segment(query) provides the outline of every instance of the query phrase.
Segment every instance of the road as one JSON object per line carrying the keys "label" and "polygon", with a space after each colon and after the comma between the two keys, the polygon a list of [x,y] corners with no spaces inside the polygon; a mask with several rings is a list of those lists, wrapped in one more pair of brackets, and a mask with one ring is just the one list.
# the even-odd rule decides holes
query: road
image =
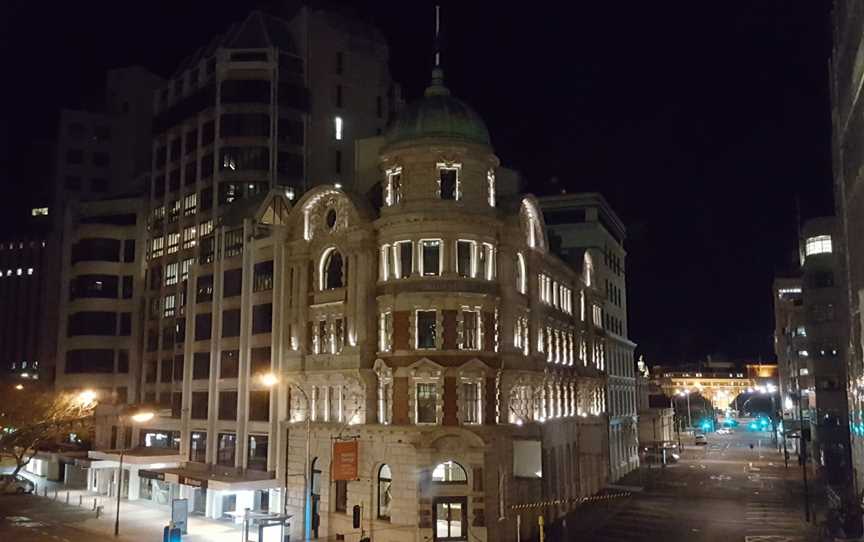
{"label": "road", "polygon": [[752,432],[741,429],[728,435],[708,434],[708,446],[685,446],[683,457],[677,464],[664,468],[642,469],[623,482],[644,488],[603,511],[589,528],[582,529],[574,539],[601,542],[655,541],[724,542],[808,542],[818,540],[813,527],[804,522],[800,468],[792,455],[788,469],[784,467],[783,456],[772,446],[770,433]]}

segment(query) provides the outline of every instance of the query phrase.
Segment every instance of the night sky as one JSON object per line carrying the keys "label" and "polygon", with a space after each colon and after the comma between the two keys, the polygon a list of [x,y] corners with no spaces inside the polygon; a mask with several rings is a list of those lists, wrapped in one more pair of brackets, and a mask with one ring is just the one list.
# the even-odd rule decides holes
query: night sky
{"label": "night sky", "polygon": [[[575,2],[553,8],[551,3],[443,2],[445,49],[442,58],[448,87],[477,110],[489,125],[495,149],[503,164],[523,171],[533,193],[597,191],[605,195],[628,226],[628,279],[630,335],[650,364],[694,361],[711,353],[749,359],[772,357],[773,309],[770,288],[773,273],[794,261],[797,197],[803,218],[832,212],[828,62],[830,51],[829,2],[768,0],[710,2]],[[31,168],[40,160],[37,143],[54,138],[58,109],[98,102],[106,69],[137,63],[167,78],[184,57],[257,7],[274,12],[279,2],[28,2],[11,0],[0,17],[5,110],[0,121],[0,238],[14,229],[12,205],[32,192]],[[432,3],[382,1],[362,4],[360,16],[376,21],[390,42],[392,72],[409,100],[422,94],[431,66]]]}

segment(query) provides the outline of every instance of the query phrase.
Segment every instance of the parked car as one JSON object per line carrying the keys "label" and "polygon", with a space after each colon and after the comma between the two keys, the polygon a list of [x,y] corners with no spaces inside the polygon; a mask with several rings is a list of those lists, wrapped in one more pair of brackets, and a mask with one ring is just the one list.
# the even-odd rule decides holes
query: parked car
{"label": "parked car", "polygon": [[36,489],[34,482],[20,475],[4,474],[0,474],[0,493],[15,493],[19,494],[28,493],[33,493]]}
{"label": "parked car", "polygon": [[707,445],[707,437],[703,434],[696,434],[695,437],[695,445]]}

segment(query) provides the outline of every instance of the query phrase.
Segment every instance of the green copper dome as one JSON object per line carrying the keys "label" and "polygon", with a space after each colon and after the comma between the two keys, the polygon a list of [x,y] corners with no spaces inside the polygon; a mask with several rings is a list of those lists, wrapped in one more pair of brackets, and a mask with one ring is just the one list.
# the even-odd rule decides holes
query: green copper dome
{"label": "green copper dome", "polygon": [[443,72],[437,67],[433,72],[432,84],[425,90],[424,97],[406,106],[399,114],[387,133],[388,143],[394,143],[421,138],[432,137],[457,139],[469,142],[491,145],[489,133],[484,121],[471,107],[451,95],[450,91],[443,85]]}

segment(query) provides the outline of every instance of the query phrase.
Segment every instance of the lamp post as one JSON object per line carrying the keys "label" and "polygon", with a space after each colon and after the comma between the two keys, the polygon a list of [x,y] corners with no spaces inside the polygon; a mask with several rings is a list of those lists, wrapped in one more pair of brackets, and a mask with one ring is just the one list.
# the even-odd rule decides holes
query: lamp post
{"label": "lamp post", "polygon": [[805,441],[803,410],[802,404],[803,400],[803,395],[800,384],[800,380],[796,379],[797,383],[798,395],[799,432],[799,450],[801,458],[802,472],[802,476],[804,491],[805,520],[810,523],[809,495],[807,475],[807,444]]}
{"label": "lamp post", "polygon": [[[309,483],[311,447],[311,401],[306,391],[300,386],[294,383],[286,382],[287,386],[292,387],[300,392],[304,399],[306,405],[305,428],[306,432],[305,439],[305,450],[303,480],[303,508],[304,540],[310,539],[311,531],[311,512],[310,508],[311,490]],[[271,388],[275,386],[279,383],[278,377],[272,373],[266,373],[260,377],[262,383],[266,386]],[[285,486],[283,489],[283,516],[287,518],[287,461],[286,466]],[[288,452],[288,443],[286,438],[286,457]],[[290,403],[289,405],[289,415],[290,413]]]}
{"label": "lamp post", "polygon": [[692,429],[692,419],[690,401],[690,391],[689,389],[679,393],[681,396],[685,396],[687,403],[688,425],[688,429]]}
{"label": "lamp post", "polygon": [[[121,492],[123,476],[123,461],[127,448],[121,447],[118,468],[116,495],[116,510],[114,530],[114,535],[119,537],[119,524],[120,512]],[[139,411],[133,414],[127,416],[134,423],[145,423],[154,418],[155,414],[151,411]],[[124,416],[119,416],[120,422],[117,433],[121,433],[123,426],[122,421]]]}

